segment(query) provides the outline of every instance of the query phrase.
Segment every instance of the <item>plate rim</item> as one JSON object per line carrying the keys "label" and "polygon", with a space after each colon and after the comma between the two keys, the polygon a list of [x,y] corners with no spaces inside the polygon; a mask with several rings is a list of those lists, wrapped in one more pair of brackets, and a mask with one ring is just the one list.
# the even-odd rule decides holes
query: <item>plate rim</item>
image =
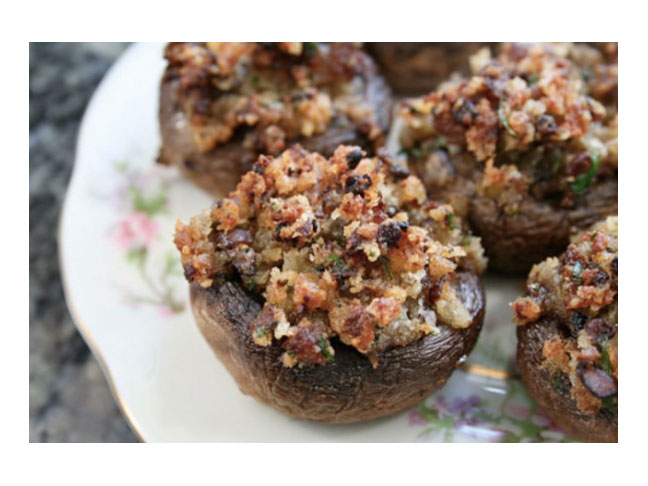
{"label": "plate rim", "polygon": [[96,360],[108,385],[111,394],[118,408],[131,430],[140,442],[148,442],[136,419],[120,393],[113,376],[96,340],[80,313],[70,291],[68,279],[68,266],[63,252],[65,216],[69,209],[70,196],[77,178],[80,141],[87,129],[88,112],[91,112],[97,102],[97,93],[104,89],[114,71],[115,66],[123,62],[124,58],[130,55],[140,43],[132,43],[115,59],[93,91],[81,117],[75,140],[74,157],[72,168],[59,214],[56,233],[57,243],[57,258],[61,283],[65,304],[75,326]]}

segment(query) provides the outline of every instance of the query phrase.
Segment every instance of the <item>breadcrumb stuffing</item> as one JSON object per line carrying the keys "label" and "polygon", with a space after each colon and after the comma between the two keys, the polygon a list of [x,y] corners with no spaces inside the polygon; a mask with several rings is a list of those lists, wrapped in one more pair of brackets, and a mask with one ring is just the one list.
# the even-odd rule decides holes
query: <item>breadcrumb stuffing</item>
{"label": "breadcrumb stuffing", "polygon": [[378,352],[394,346],[403,346],[437,331],[440,324],[462,329],[472,324],[472,316],[451,285],[457,271],[480,272],[487,266],[479,240],[467,233],[460,218],[454,214],[452,207],[427,200],[419,180],[406,174],[385,155],[369,158],[357,147],[340,146],[330,159],[295,146],[276,157],[261,156],[230,196],[186,223],[178,222],[175,239],[188,280],[207,287],[222,279],[239,278],[246,289],[264,297],[265,305],[250,327],[254,341],[262,347],[276,342],[286,350],[282,361],[287,367],[309,363],[324,364],[335,359],[331,339],[335,338],[365,354],[375,366]]}
{"label": "breadcrumb stuffing", "polygon": [[566,252],[558,257],[550,258],[532,268],[527,283],[527,296],[518,298],[511,304],[514,314],[514,321],[519,325],[528,325],[542,319],[551,319],[561,323],[565,330],[564,336],[554,336],[544,344],[542,354],[544,359],[543,366],[554,375],[561,373],[569,379],[571,395],[583,413],[596,414],[607,399],[606,406],[616,406],[618,371],[617,337],[618,333],[618,217],[610,217],[574,237]]}
{"label": "breadcrumb stuffing", "polygon": [[254,148],[262,153],[278,153],[287,147],[288,143],[302,137],[308,138],[323,133],[340,117],[348,117],[369,140],[380,146],[385,136],[365,95],[362,80],[366,73],[376,71],[371,61],[358,45],[350,43],[244,43],[230,42],[184,43],[169,43],[164,53],[168,63],[165,79],[179,79],[177,99],[187,117],[196,145],[204,153],[231,141],[240,133],[244,133],[243,146]]}
{"label": "breadcrumb stuffing", "polygon": [[[580,196],[596,182],[616,178],[618,162],[617,133],[617,78],[616,49],[606,45],[600,49],[580,44],[505,44],[494,58],[486,47],[471,59],[473,73],[471,77],[454,77],[439,86],[437,90],[423,97],[405,100],[400,107],[399,116],[404,122],[400,140],[409,162],[425,180],[427,191],[435,197],[454,198],[455,210],[478,193],[496,201],[506,214],[515,214],[524,198],[556,200],[558,207],[573,207]],[[450,183],[455,176],[443,159],[448,159],[466,182],[453,189]]]}

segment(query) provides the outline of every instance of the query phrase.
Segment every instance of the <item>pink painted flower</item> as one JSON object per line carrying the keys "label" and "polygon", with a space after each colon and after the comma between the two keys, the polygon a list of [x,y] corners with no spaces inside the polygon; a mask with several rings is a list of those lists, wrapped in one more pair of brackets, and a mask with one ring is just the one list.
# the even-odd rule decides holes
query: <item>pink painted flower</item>
{"label": "pink painted flower", "polygon": [[423,425],[425,425],[429,422],[423,418],[418,410],[419,409],[414,408],[412,409],[411,409],[409,414],[408,421],[410,426]]}
{"label": "pink painted flower", "polygon": [[170,307],[166,305],[161,305],[157,307],[158,312],[162,317],[166,318],[173,317],[176,315],[177,311],[174,310]]}
{"label": "pink painted flower", "polygon": [[143,248],[147,248],[151,244],[157,233],[158,228],[157,223],[150,219],[145,212],[135,212],[128,215],[123,219],[117,223],[116,231],[114,236],[114,240],[117,245],[122,251],[126,251]]}

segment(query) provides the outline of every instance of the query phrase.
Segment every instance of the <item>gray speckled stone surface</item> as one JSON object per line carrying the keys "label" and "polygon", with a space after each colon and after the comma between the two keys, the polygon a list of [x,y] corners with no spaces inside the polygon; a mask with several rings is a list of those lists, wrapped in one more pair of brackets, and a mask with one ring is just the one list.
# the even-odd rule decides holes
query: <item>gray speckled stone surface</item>
{"label": "gray speckled stone surface", "polygon": [[73,164],[77,132],[82,114],[95,88],[111,64],[125,48],[127,44],[99,43],[85,43],[69,44],[30,44],[30,181],[30,292],[29,296],[30,308],[30,442],[132,442],[137,440],[119,411],[96,361],[76,329],[64,302],[57,257],[57,229],[59,213]]}

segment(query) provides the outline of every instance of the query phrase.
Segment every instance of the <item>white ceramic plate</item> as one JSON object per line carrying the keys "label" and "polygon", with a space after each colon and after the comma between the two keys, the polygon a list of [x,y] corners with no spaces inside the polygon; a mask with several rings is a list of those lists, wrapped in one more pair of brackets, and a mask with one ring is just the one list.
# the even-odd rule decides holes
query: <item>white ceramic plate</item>
{"label": "white ceramic plate", "polygon": [[515,341],[508,304],[522,289],[522,279],[484,278],[487,291],[486,321],[480,340],[464,369],[456,371],[445,388],[413,409],[385,419],[357,425],[321,425],[289,418],[242,394],[201,337],[188,308],[187,289],[172,240],[175,219],[185,219],[211,205],[211,199],[181,178],[176,171],[155,165],[159,142],[157,119],[158,83],[164,67],[161,44],[132,45],[106,75],[88,106],[79,135],[75,167],[61,219],[59,252],[67,302],[77,325],[102,366],[116,399],[139,438],[148,441],[368,442],[419,441],[571,441],[536,409],[518,379],[506,378],[512,373]]}

